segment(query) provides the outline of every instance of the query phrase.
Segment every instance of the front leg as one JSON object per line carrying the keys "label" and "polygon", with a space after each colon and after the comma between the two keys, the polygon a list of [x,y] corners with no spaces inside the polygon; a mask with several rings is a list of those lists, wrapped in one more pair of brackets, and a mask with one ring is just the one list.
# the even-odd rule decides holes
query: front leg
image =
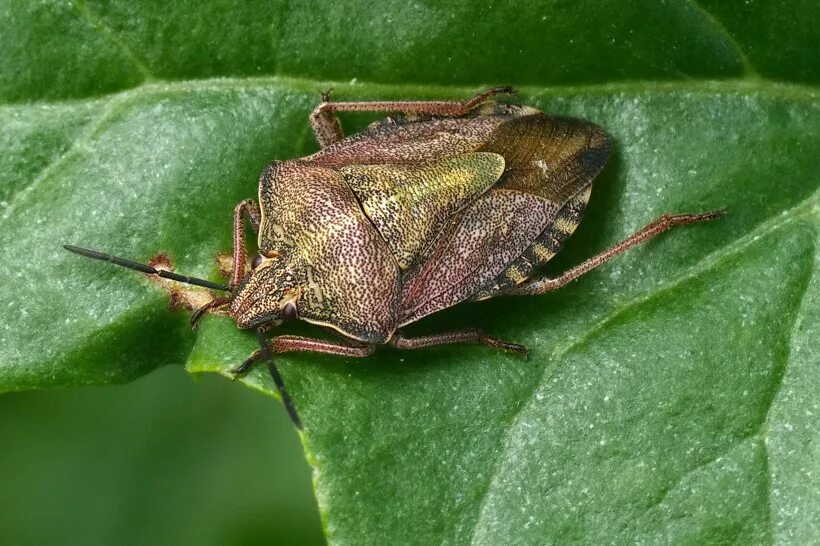
{"label": "front leg", "polygon": [[257,339],[260,345],[260,349],[256,351],[239,366],[229,371],[234,375],[234,379],[246,374],[258,362],[267,361],[270,374],[279,393],[290,417],[297,429],[302,429],[302,423],[295,406],[285,386],[284,381],[274,361],[272,354],[290,352],[314,352],[345,356],[364,357],[372,354],[374,347],[370,345],[361,345],[353,346],[334,343],[300,336],[284,335],[267,340],[264,327],[256,330]]}
{"label": "front leg", "polygon": [[404,114],[410,114],[440,116],[462,116],[468,113],[478,106],[500,94],[516,95],[516,91],[510,86],[501,86],[488,89],[468,100],[456,101],[374,101],[334,102],[329,100],[329,93],[322,93],[322,101],[310,115],[310,123],[320,147],[324,148],[343,139],[343,132],[339,121],[335,114],[337,112],[396,112]]}
{"label": "front leg", "polygon": [[261,215],[259,207],[253,199],[247,199],[236,205],[233,214],[233,259],[231,279],[230,285],[232,289],[236,287],[245,275],[245,266],[247,255],[245,243],[244,216],[247,215],[253,229],[258,233]]}
{"label": "front leg", "polygon": [[[300,336],[286,335],[273,337],[266,346],[268,352],[275,354],[290,352],[311,352],[352,357],[365,357],[371,355],[374,351],[374,345],[348,345]],[[255,364],[265,358],[262,349],[256,351],[238,367],[234,368],[229,372],[238,377],[247,373]]]}
{"label": "front leg", "polygon": [[[235,289],[245,275],[245,266],[247,255],[245,243],[244,217],[247,216],[253,229],[258,232],[260,223],[261,213],[258,206],[254,200],[248,198],[235,206],[233,213],[233,230],[232,269],[230,277],[230,285],[231,290]],[[223,307],[231,302],[229,297],[220,297],[212,300],[195,311],[192,316],[190,322],[192,329],[196,329],[199,322],[205,313],[217,308]]]}

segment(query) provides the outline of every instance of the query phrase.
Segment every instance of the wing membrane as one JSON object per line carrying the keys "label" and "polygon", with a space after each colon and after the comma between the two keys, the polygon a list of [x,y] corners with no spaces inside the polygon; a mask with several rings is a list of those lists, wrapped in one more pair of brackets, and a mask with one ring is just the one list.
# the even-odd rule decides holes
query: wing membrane
{"label": "wing membrane", "polygon": [[514,118],[499,126],[479,150],[501,154],[505,160],[505,171],[494,187],[457,215],[445,227],[423,260],[407,272],[403,280],[401,324],[405,324],[469,298],[480,299],[491,297],[507,286],[523,282],[536,266],[547,261],[557,252],[578,224],[589,196],[592,181],[604,165],[609,153],[609,137],[599,127],[584,121],[537,113]]}

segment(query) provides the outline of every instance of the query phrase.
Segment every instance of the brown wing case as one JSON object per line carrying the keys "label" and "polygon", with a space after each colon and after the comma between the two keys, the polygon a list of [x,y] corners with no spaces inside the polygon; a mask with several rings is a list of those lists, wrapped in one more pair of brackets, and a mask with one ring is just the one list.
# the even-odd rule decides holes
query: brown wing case
{"label": "brown wing case", "polygon": [[406,269],[418,258],[453,215],[485,192],[496,183],[504,170],[504,159],[497,153],[481,152],[463,154],[420,165],[352,165],[339,168],[341,174],[358,198],[365,212],[387,243],[402,269]]}
{"label": "brown wing case", "polygon": [[494,190],[482,196],[450,222],[437,240],[432,252],[417,266],[408,271],[403,283],[401,324],[406,324],[466,299],[501,272],[525,250],[554,215],[556,207],[540,197],[512,190]]}
{"label": "brown wing case", "polygon": [[408,271],[403,279],[401,324],[406,324],[472,297],[489,298],[504,286],[524,281],[534,266],[551,258],[578,223],[587,200],[592,181],[604,165],[609,153],[609,138],[599,127],[580,120],[553,117],[539,113],[518,117],[505,122],[492,132],[479,150],[501,154],[507,166],[499,182],[488,192],[453,218],[437,239],[424,261]]}

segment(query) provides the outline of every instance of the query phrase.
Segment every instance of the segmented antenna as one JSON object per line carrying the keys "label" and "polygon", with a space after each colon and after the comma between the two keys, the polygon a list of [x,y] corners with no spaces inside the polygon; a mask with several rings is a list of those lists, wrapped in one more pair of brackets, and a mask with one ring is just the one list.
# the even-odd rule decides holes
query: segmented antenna
{"label": "segmented antenna", "polygon": [[180,282],[222,291],[229,292],[230,288],[228,286],[216,283],[206,280],[182,275],[172,272],[155,268],[149,265],[104,253],[76,246],[66,244],[62,246],[67,250],[85,257],[98,260],[110,262],[116,265],[148,274],[152,274],[164,278]]}

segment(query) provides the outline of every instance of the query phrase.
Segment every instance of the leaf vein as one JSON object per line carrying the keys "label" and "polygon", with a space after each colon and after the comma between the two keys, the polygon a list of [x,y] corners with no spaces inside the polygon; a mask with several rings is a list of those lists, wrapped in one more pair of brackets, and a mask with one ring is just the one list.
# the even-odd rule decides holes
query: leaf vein
{"label": "leaf vein", "polygon": [[75,12],[97,32],[114,44],[131,62],[143,78],[143,81],[152,80],[153,76],[149,68],[120,37],[115,30],[100,17],[93,14],[88,8],[84,0],[77,0],[71,4]]}
{"label": "leaf vein", "polygon": [[121,101],[112,100],[107,102],[98,115],[93,121],[89,122],[85,131],[79,138],[75,139],[67,149],[49,161],[31,182],[13,193],[8,198],[8,205],[0,216],[0,224],[14,217],[21,203],[25,203],[25,197],[56,173],[66,160],[73,156],[95,137],[98,132],[104,128],[106,123],[112,116]]}
{"label": "leaf vein", "polygon": [[716,16],[705,8],[696,0],[687,0],[685,1],[696,10],[710,23],[717,29],[730,46],[734,48],[739,59],[743,67],[747,77],[759,77],[758,73],[743,49],[729,30]]}
{"label": "leaf vein", "polygon": [[476,544],[476,532],[487,508],[492,487],[498,477],[501,466],[516,423],[526,407],[531,404],[540,385],[547,384],[556,371],[561,360],[568,352],[578,347],[610,323],[633,308],[640,305],[662,293],[669,292],[684,283],[712,270],[723,261],[744,249],[760,238],[789,224],[804,214],[817,214],[816,208],[820,200],[820,189],[791,208],[772,218],[757,225],[745,235],[708,255],[689,268],[688,272],[655,289],[647,294],[642,294],[624,302],[566,345],[557,349],[546,359],[541,380],[534,382],[532,389],[515,412],[503,437],[493,472],[489,475],[488,484],[482,495],[477,512],[477,518],[472,530],[471,543]]}
{"label": "leaf vein", "polygon": [[[107,97],[143,96],[155,93],[184,93],[200,91],[233,90],[241,91],[255,88],[272,87],[285,88],[294,91],[314,92],[331,88],[340,93],[355,92],[358,96],[363,92],[388,96],[420,97],[439,95],[465,95],[496,84],[492,82],[472,85],[407,84],[368,82],[346,82],[279,75],[269,76],[206,78],[168,81],[153,79],[131,88],[103,95],[81,99],[32,101],[24,103],[7,102],[0,103],[1,107],[24,108],[40,104],[53,104],[97,101]],[[631,93],[666,93],[755,94],[806,102],[814,104],[820,94],[817,88],[806,85],[762,79],[737,78],[722,80],[648,81],[644,80],[559,86],[522,86],[518,88],[523,96],[557,96],[591,94],[601,95]]]}
{"label": "leaf vein", "polygon": [[713,464],[720,461],[748,441],[752,440],[759,439],[754,433],[740,438],[729,445],[719,453],[713,456],[685,471],[679,476],[673,480],[671,484],[664,489],[659,497],[652,505],[647,508],[647,512],[663,504],[672,492],[680,486],[685,479]]}
{"label": "leaf vein", "polygon": [[[809,287],[814,275],[814,270],[807,275],[801,289],[800,298],[789,329],[789,341],[784,352],[783,362],[776,371],[776,381],[757,434],[760,436],[765,465],[763,476],[768,508],[767,512],[768,526],[773,540],[775,535],[774,524],[774,511],[772,493],[772,482],[773,478],[769,461],[768,436],[765,429],[770,420],[772,409],[784,385],[789,362],[792,354],[793,339],[803,320],[803,312]],[[814,260],[817,260],[817,240],[815,239],[815,251]]]}

